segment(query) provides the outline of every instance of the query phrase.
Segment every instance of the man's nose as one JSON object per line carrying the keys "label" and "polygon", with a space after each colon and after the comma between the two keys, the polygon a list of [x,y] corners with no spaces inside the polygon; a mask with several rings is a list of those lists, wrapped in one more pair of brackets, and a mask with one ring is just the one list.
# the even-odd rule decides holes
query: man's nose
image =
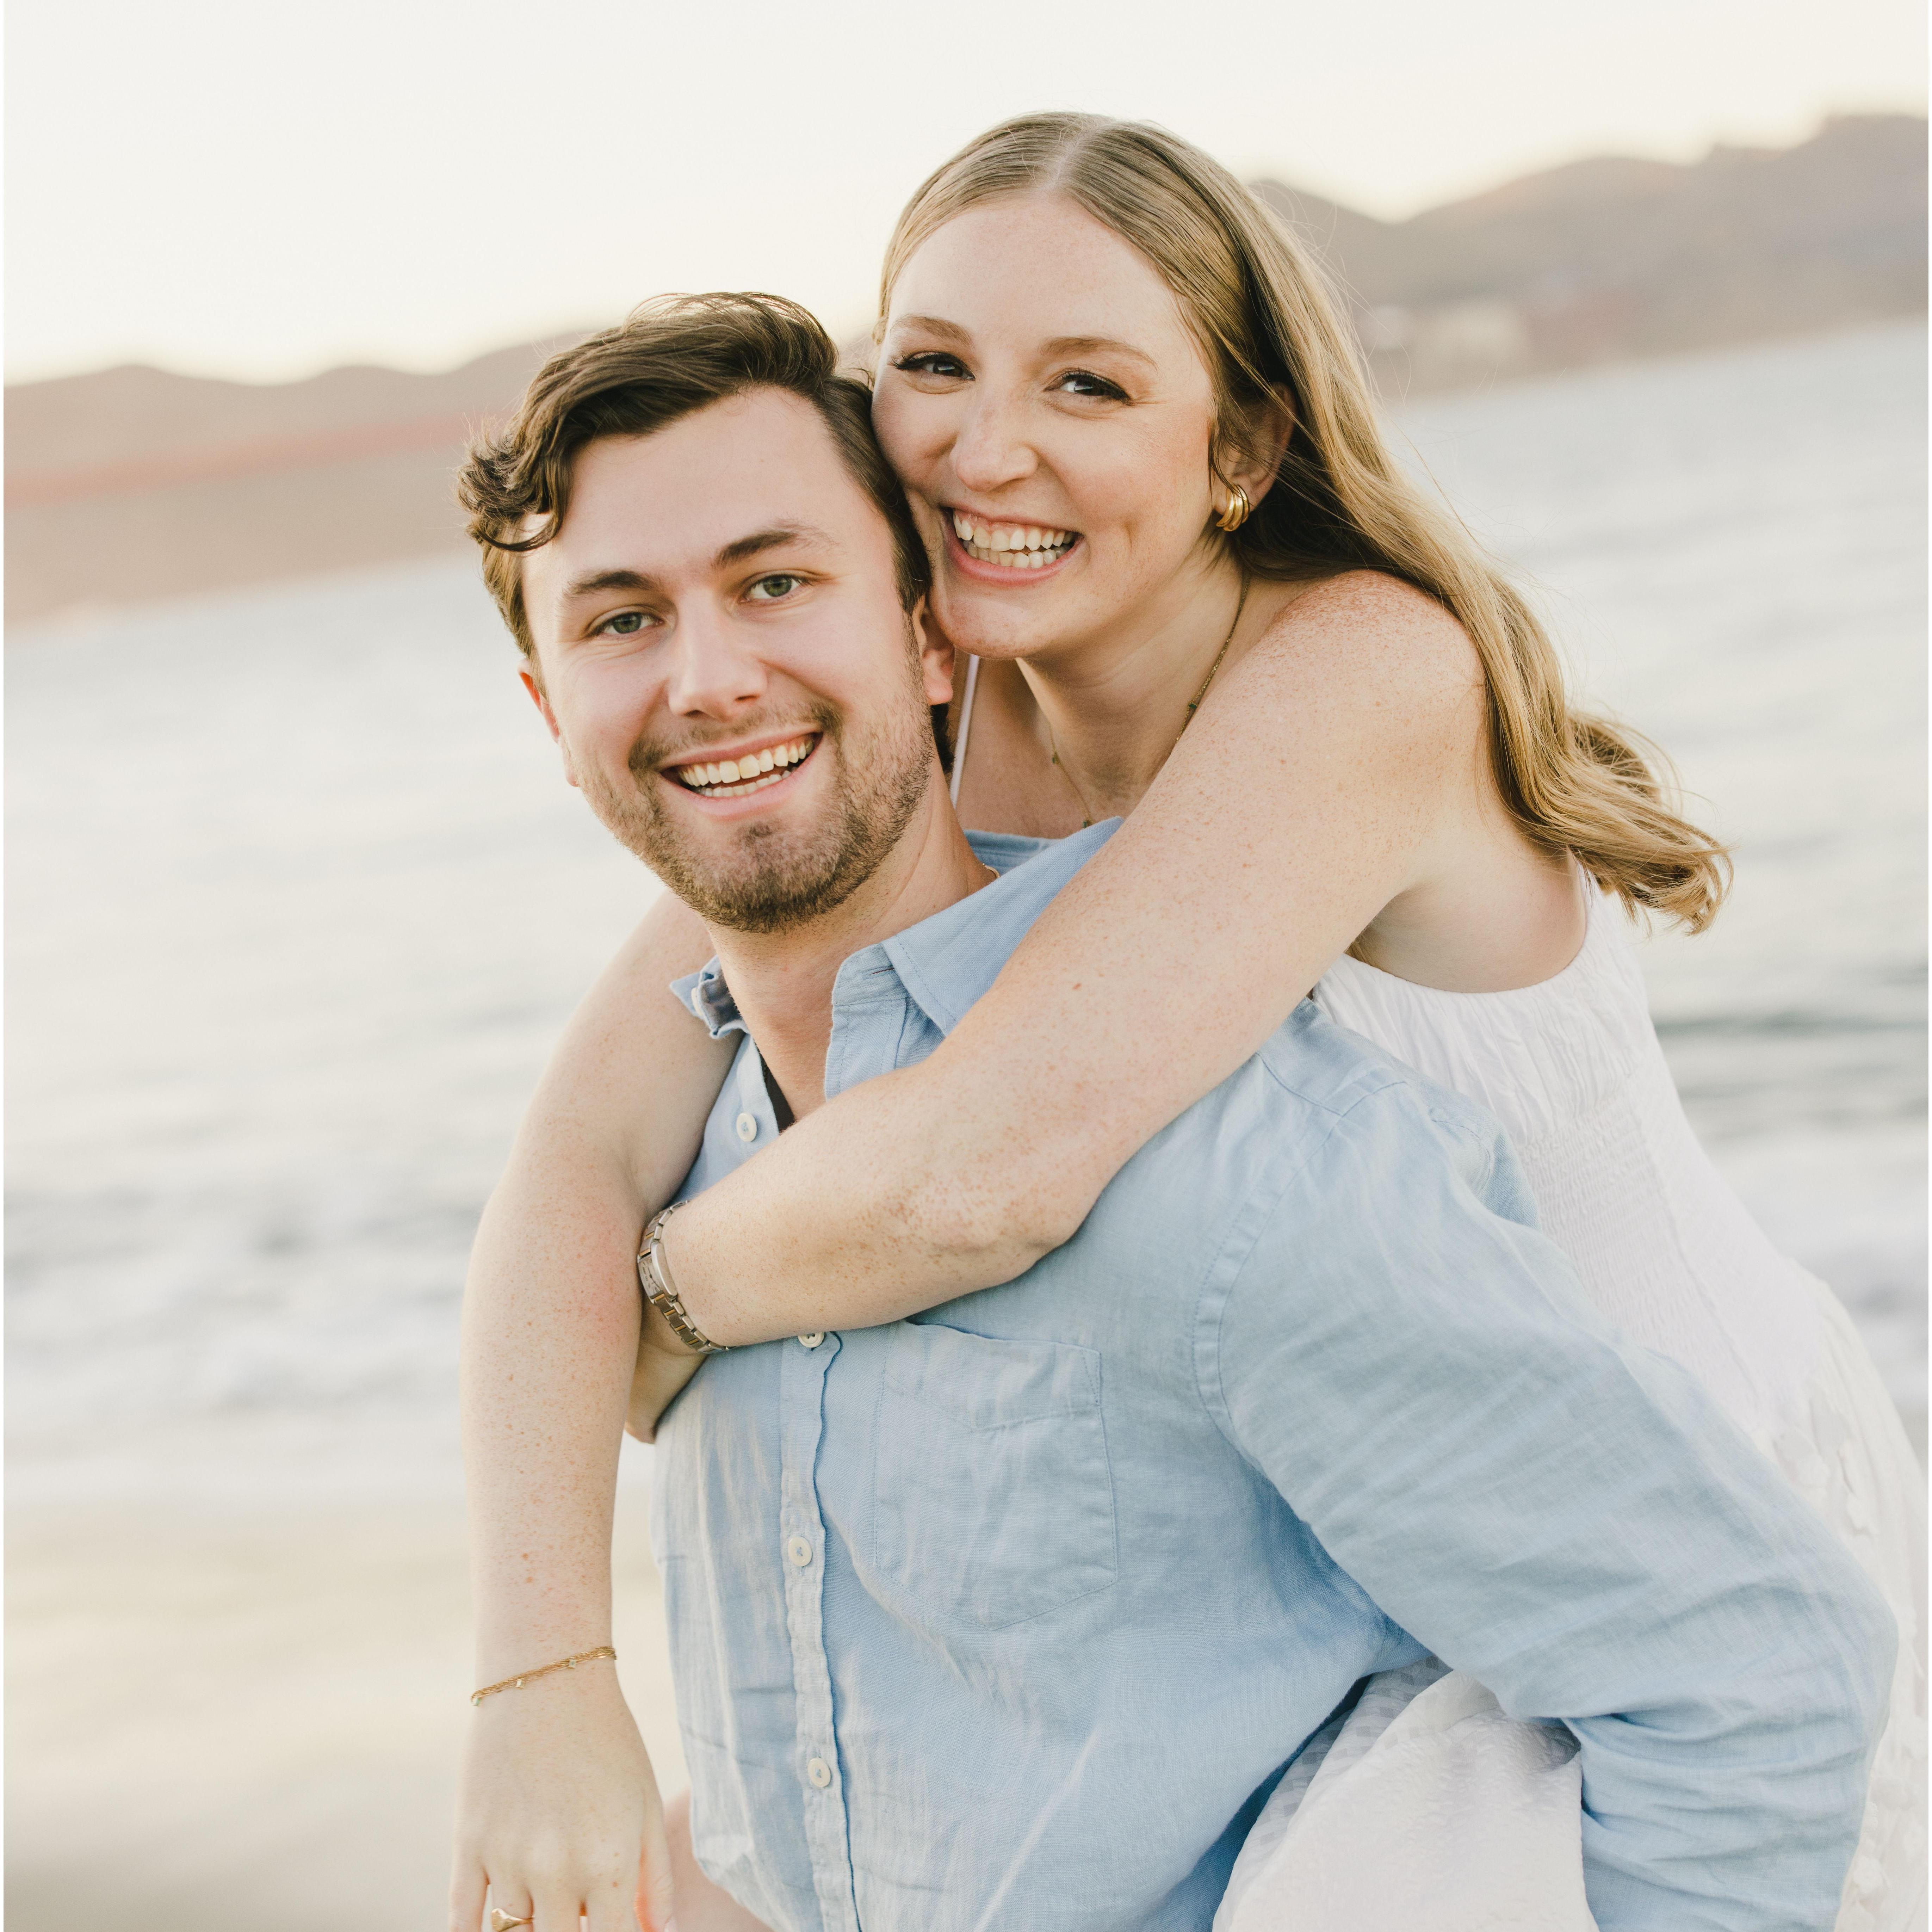
{"label": "man's nose", "polygon": [[1028,436],[1025,398],[1013,393],[998,392],[985,385],[975,386],[952,449],[952,467],[962,487],[972,492],[990,493],[1029,476],[1038,466],[1038,454]]}
{"label": "man's nose", "polygon": [[761,701],[769,686],[768,668],[742,628],[714,609],[681,616],[674,637],[673,662],[665,696],[669,706],[677,715],[729,718],[746,706]]}

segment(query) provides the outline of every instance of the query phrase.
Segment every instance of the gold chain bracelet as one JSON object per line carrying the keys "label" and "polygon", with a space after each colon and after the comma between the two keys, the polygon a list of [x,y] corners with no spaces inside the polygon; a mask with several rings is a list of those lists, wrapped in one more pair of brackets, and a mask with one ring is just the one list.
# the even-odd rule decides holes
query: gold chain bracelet
{"label": "gold chain bracelet", "polygon": [[512,1688],[523,1688],[527,1682],[560,1670],[574,1670],[578,1664],[606,1658],[615,1662],[617,1655],[613,1647],[606,1646],[535,1669],[475,1690],[470,1699],[472,1706],[479,1706],[486,1697]]}

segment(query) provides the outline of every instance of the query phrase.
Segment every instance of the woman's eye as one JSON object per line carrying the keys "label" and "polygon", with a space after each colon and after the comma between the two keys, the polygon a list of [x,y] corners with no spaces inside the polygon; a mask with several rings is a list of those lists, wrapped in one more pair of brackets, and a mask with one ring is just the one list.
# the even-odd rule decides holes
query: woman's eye
{"label": "woman's eye", "polygon": [[1115,400],[1126,400],[1126,392],[1115,383],[1088,371],[1076,370],[1066,373],[1057,380],[1054,387],[1063,393]]}
{"label": "woman's eye", "polygon": [[943,352],[916,352],[896,360],[892,366],[902,372],[932,375],[954,380],[970,380],[970,373],[956,357]]}
{"label": "woman's eye", "polygon": [[596,626],[592,634],[615,634],[622,636],[634,634],[644,627],[646,621],[646,614],[634,610],[619,613],[603,620]]}
{"label": "woman's eye", "polygon": [[754,601],[779,601],[790,596],[805,580],[795,574],[781,573],[763,577],[752,586],[747,595]]}

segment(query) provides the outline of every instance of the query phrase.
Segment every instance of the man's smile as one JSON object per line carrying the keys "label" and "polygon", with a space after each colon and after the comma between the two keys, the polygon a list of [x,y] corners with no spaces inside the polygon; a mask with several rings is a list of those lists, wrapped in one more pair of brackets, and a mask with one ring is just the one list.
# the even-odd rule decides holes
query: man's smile
{"label": "man's smile", "polygon": [[822,734],[812,730],[727,757],[665,766],[665,769],[686,789],[709,800],[730,800],[746,797],[780,782],[810,758]]}

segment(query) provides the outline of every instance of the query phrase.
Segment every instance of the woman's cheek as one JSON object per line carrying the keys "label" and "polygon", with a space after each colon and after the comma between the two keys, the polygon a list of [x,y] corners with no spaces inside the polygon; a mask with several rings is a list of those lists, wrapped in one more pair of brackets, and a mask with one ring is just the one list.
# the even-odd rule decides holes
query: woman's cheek
{"label": "woman's cheek", "polygon": [[884,453],[907,490],[930,504],[936,494],[931,484],[937,463],[950,439],[945,412],[929,401],[922,408],[920,399],[896,392],[880,393],[873,410],[874,428]]}

